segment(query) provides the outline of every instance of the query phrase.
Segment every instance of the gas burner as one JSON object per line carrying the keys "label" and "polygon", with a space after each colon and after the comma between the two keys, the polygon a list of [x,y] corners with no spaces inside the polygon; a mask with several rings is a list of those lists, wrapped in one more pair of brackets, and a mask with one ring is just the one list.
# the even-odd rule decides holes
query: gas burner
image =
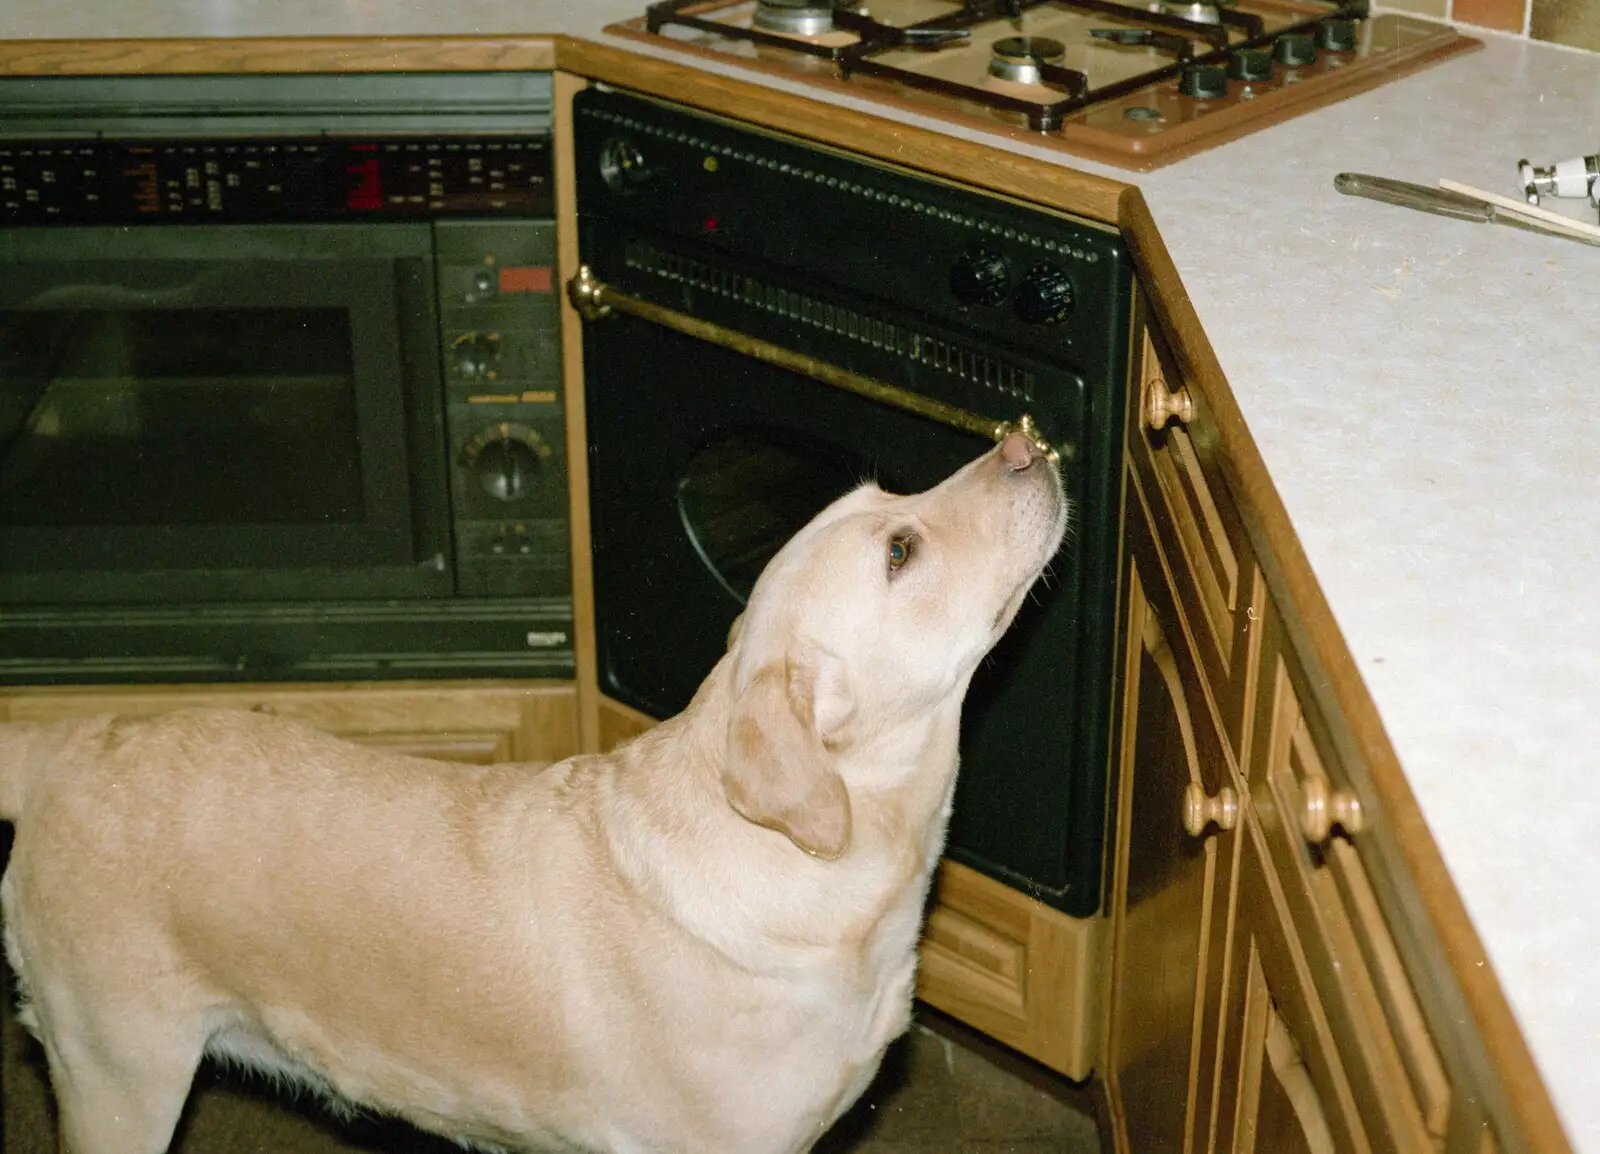
{"label": "gas burner", "polygon": [[786,35],[808,37],[825,35],[835,29],[834,6],[829,0],[758,0],[751,22],[753,27],[765,31]]}
{"label": "gas burner", "polygon": [[1214,0],[1160,0],[1152,9],[1198,24],[1220,24],[1224,22],[1220,4]]}
{"label": "gas burner", "polygon": [[995,41],[992,46],[992,56],[988,65],[988,74],[1000,79],[1022,84],[1037,85],[1044,83],[1040,65],[1059,65],[1065,59],[1066,47],[1061,41],[1049,37],[1015,36]]}

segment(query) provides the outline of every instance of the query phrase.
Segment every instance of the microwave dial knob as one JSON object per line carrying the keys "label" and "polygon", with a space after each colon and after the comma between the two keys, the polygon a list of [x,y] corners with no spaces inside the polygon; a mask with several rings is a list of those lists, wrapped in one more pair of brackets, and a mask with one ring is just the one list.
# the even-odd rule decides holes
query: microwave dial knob
{"label": "microwave dial knob", "polygon": [[462,464],[471,469],[485,492],[496,500],[511,502],[527,497],[536,486],[541,465],[552,455],[552,449],[536,431],[518,423],[502,422],[479,432],[464,445],[461,456]]}
{"label": "microwave dial knob", "polygon": [[604,182],[612,191],[624,194],[632,192],[649,178],[651,171],[638,145],[631,139],[624,137],[612,137],[602,145],[599,160],[600,173]]}
{"label": "microwave dial knob", "polygon": [[453,341],[450,350],[450,359],[459,376],[470,379],[486,379],[494,375],[499,363],[500,341],[498,334],[474,333],[465,333]]}
{"label": "microwave dial knob", "polygon": [[1033,267],[1018,286],[1013,296],[1013,306],[1018,317],[1027,324],[1046,325],[1060,323],[1071,313],[1075,300],[1075,292],[1072,280],[1066,272],[1049,263],[1042,263]]}

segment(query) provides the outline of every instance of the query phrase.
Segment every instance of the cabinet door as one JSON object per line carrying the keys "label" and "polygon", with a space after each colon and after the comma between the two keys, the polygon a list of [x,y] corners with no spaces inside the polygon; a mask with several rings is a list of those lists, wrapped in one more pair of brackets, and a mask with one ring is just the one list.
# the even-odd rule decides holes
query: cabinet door
{"label": "cabinet door", "polygon": [[1242,518],[1222,474],[1216,425],[1202,395],[1187,382],[1172,348],[1152,322],[1144,325],[1138,371],[1139,391],[1128,425],[1128,461],[1152,509],[1154,534],[1170,567],[1176,598],[1186,614],[1199,664],[1232,751],[1242,760],[1255,679],[1255,633],[1266,594]]}
{"label": "cabinet door", "polygon": [[1262,836],[1252,813],[1243,822],[1236,925],[1231,953],[1228,1000],[1235,1028],[1222,1060],[1222,1097],[1215,1150],[1226,1154],[1361,1154],[1372,1149],[1358,1119],[1354,1099],[1279,884],[1268,862]]}
{"label": "cabinet door", "polygon": [[1112,1006],[1107,1050],[1109,1091],[1119,1150],[1156,1154],[1202,1149],[1210,1132],[1215,1082],[1215,1043],[1238,815],[1233,768],[1202,683],[1187,626],[1173,598],[1168,571],[1149,525],[1149,516],[1135,480],[1127,499],[1121,729],[1118,805],[1118,875],[1114,883]]}
{"label": "cabinet door", "polygon": [[471,763],[514,761],[549,763],[570,756],[576,749],[575,693],[569,683],[479,683],[403,683],[380,685],[141,686],[123,689],[97,688],[19,689],[0,694],[0,720],[53,720],[107,712],[146,715],[194,706],[247,709],[292,719],[346,738],[408,754]]}
{"label": "cabinet door", "polygon": [[1459,1103],[1380,905],[1379,895],[1363,859],[1365,830],[1376,818],[1367,811],[1331,736],[1288,641],[1281,617],[1269,606],[1264,632],[1261,692],[1249,769],[1250,808],[1259,821],[1264,854],[1298,934],[1313,985],[1342,1058],[1368,1138],[1375,1149],[1416,1154],[1432,1154],[1443,1146]]}

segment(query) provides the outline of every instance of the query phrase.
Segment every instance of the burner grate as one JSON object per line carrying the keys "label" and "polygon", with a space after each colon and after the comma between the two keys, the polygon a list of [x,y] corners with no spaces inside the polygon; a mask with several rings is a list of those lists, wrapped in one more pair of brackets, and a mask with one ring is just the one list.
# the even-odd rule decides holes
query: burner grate
{"label": "burner grate", "polygon": [[[1226,65],[1234,53],[1270,47],[1281,36],[1308,33],[1329,21],[1366,19],[1368,6],[1361,0],[1320,11],[1296,23],[1268,31],[1261,15],[1214,3],[1182,4],[1183,11],[1206,10],[1205,19],[1137,8],[1111,0],[968,0],[953,12],[903,26],[882,23],[845,0],[811,0],[802,7],[808,14],[823,10],[831,16],[831,30],[847,32],[858,38],[853,43],[837,44],[710,19],[705,14],[720,7],[705,0],[659,0],[646,10],[646,26],[655,35],[670,25],[830,61],[840,79],[867,76],[977,104],[1025,118],[1030,129],[1045,133],[1059,128],[1068,117],[1088,107],[1179,77],[1190,67]],[[1121,26],[1092,33],[1118,43],[1147,45],[1172,56],[1172,63],[1093,88],[1086,74],[1037,56],[1031,60],[1032,84],[1059,93],[1059,98],[1034,99],[927,74],[879,58],[896,49],[912,48],[932,52],[968,40],[972,28],[999,20],[1019,21],[1023,13],[1044,6],[1107,18]],[[768,0],[769,9],[802,11],[800,4]],[[1236,30],[1243,39],[1233,39],[1229,30]]]}

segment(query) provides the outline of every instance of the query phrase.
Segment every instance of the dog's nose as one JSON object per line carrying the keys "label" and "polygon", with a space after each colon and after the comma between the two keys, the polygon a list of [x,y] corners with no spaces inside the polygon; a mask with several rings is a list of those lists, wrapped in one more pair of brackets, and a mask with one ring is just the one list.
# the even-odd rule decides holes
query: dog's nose
{"label": "dog's nose", "polygon": [[999,448],[1000,454],[1007,467],[1018,472],[1026,470],[1039,460],[1043,459],[1045,451],[1035,439],[1019,429],[1009,433],[1001,442]]}

